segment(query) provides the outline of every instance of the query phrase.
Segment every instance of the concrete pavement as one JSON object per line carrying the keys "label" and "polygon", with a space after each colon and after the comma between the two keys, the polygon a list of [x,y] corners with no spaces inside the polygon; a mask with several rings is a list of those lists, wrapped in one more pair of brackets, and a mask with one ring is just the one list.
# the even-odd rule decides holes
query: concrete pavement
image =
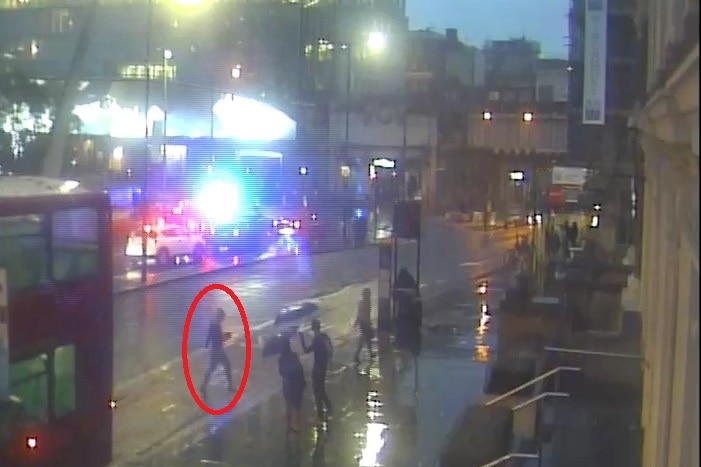
{"label": "concrete pavement", "polygon": [[[141,458],[138,465],[182,467],[203,464],[243,467],[275,467],[284,465],[322,467],[378,466],[411,467],[430,464],[436,460],[452,425],[467,406],[482,400],[489,349],[496,346],[495,337],[480,311],[482,302],[490,306],[491,298],[484,302],[476,301],[470,290],[463,289],[437,297],[432,307],[426,310],[426,328],[422,353],[416,362],[403,362],[399,353],[393,350],[382,354],[378,360],[368,362],[358,367],[350,365],[354,342],[337,342],[329,384],[329,393],[335,405],[335,415],[328,424],[320,425],[316,421],[312,397],[308,389],[304,404],[304,428],[300,436],[288,441],[285,430],[284,406],[279,390],[279,378],[273,378],[257,405],[243,407],[234,415],[226,417],[208,417],[200,432],[178,441],[178,446],[149,457]],[[469,301],[476,313],[464,310],[465,300]]]}
{"label": "concrete pavement", "polygon": [[[179,354],[182,325],[187,307],[197,292],[206,284],[216,282],[231,286],[244,303],[257,343],[257,335],[268,333],[272,318],[279,308],[320,295],[319,304],[322,321],[330,327],[329,334],[338,341],[347,338],[355,311],[355,304],[363,286],[371,286],[376,296],[377,252],[374,248],[319,256],[286,258],[250,266],[244,270],[231,270],[145,289],[115,297],[115,367],[117,407],[115,413],[115,458],[126,459],[137,453],[156,449],[160,443],[202,420],[202,413],[189,396],[182,374]],[[449,289],[468,284],[472,278],[500,264],[504,247],[511,246],[512,240],[507,237],[484,244],[446,226],[437,226],[424,237],[422,282],[424,295],[429,298]],[[236,334],[241,334],[239,322],[232,304],[215,291],[204,299],[193,320],[190,337],[193,380],[200,380],[205,357],[201,349],[204,330],[215,307],[222,305],[231,315],[224,324]],[[260,349],[254,349],[254,358],[249,386],[243,399],[263,397],[270,386],[269,379],[278,373],[260,358]],[[242,366],[242,348],[235,346],[230,349],[234,368]],[[404,250],[402,263],[413,263],[414,259],[410,254],[415,245],[401,245]]]}

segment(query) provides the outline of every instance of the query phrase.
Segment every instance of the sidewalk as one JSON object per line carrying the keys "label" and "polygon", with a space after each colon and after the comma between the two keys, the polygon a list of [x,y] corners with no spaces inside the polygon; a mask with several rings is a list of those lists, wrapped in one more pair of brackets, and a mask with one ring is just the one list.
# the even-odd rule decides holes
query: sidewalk
{"label": "sidewalk", "polygon": [[335,414],[329,423],[318,427],[310,386],[306,390],[303,421],[306,426],[297,438],[286,442],[285,415],[275,357],[266,362],[273,376],[260,394],[261,403],[236,408],[233,414],[221,417],[208,417],[202,428],[209,434],[202,441],[182,439],[177,448],[144,461],[138,465],[185,467],[202,464],[223,465],[236,467],[321,466],[343,467],[368,466],[414,467],[435,462],[451,427],[467,406],[482,400],[489,353],[495,346],[495,336],[480,319],[479,304],[466,307],[464,301],[474,297],[470,289],[445,295],[437,300],[436,306],[426,310],[426,329],[422,352],[415,367],[413,361],[403,362],[400,354],[393,350],[381,352],[378,359],[356,366],[350,364],[355,340],[337,341],[328,388],[330,396],[335,405]]}

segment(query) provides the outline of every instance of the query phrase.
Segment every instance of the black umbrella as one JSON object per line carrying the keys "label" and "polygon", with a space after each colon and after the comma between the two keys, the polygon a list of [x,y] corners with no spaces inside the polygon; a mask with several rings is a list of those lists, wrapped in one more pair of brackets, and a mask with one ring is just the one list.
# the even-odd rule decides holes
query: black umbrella
{"label": "black umbrella", "polygon": [[281,309],[277,314],[274,321],[274,325],[276,330],[275,334],[265,339],[263,347],[263,358],[280,354],[283,342],[292,338],[297,334],[304,320],[315,316],[318,312],[318,305],[310,302],[306,302],[301,304]]}
{"label": "black umbrella", "polygon": [[318,311],[318,305],[311,302],[306,302],[301,304],[281,309],[276,316],[274,324],[277,326],[283,324],[294,324],[301,325],[301,323],[304,319],[315,315]]}

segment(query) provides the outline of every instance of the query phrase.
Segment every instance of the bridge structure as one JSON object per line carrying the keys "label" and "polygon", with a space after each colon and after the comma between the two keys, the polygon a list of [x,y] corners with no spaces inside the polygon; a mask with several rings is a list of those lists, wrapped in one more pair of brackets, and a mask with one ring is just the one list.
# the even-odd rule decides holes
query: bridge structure
{"label": "bridge structure", "polygon": [[[467,119],[463,145],[465,149],[455,153],[463,159],[453,167],[462,167],[463,172],[461,181],[465,188],[461,207],[470,211],[488,211],[505,214],[514,210],[530,211],[542,208],[550,176],[550,169],[568,154],[568,125],[566,109],[562,106],[537,104],[539,105],[514,107],[500,110],[484,109],[471,111]],[[453,172],[453,177],[462,175],[447,166],[447,170]]]}

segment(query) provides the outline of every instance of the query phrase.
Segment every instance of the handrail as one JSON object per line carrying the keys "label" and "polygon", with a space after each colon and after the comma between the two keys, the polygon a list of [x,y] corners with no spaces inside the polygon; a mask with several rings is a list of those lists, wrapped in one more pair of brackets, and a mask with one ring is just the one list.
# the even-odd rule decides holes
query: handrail
{"label": "handrail", "polygon": [[480,467],[495,467],[504,462],[513,459],[539,459],[539,455],[535,454],[519,453],[512,453],[501,457],[497,459],[486,464],[481,465]]}
{"label": "handrail", "polygon": [[540,400],[544,399],[548,397],[555,397],[566,398],[570,397],[570,393],[558,392],[544,392],[528,400],[516,405],[512,407],[512,411],[515,412]]}
{"label": "handrail", "polygon": [[578,349],[565,348],[551,347],[544,347],[544,350],[548,352],[559,353],[565,353],[605,357],[625,359],[643,360],[644,357],[640,355],[597,351]]}
{"label": "handrail", "polygon": [[539,382],[557,374],[562,371],[568,371],[575,372],[582,371],[582,369],[578,367],[560,366],[546,372],[519,386],[485,403],[484,406],[490,406],[507,398],[514,395],[527,388]]}

